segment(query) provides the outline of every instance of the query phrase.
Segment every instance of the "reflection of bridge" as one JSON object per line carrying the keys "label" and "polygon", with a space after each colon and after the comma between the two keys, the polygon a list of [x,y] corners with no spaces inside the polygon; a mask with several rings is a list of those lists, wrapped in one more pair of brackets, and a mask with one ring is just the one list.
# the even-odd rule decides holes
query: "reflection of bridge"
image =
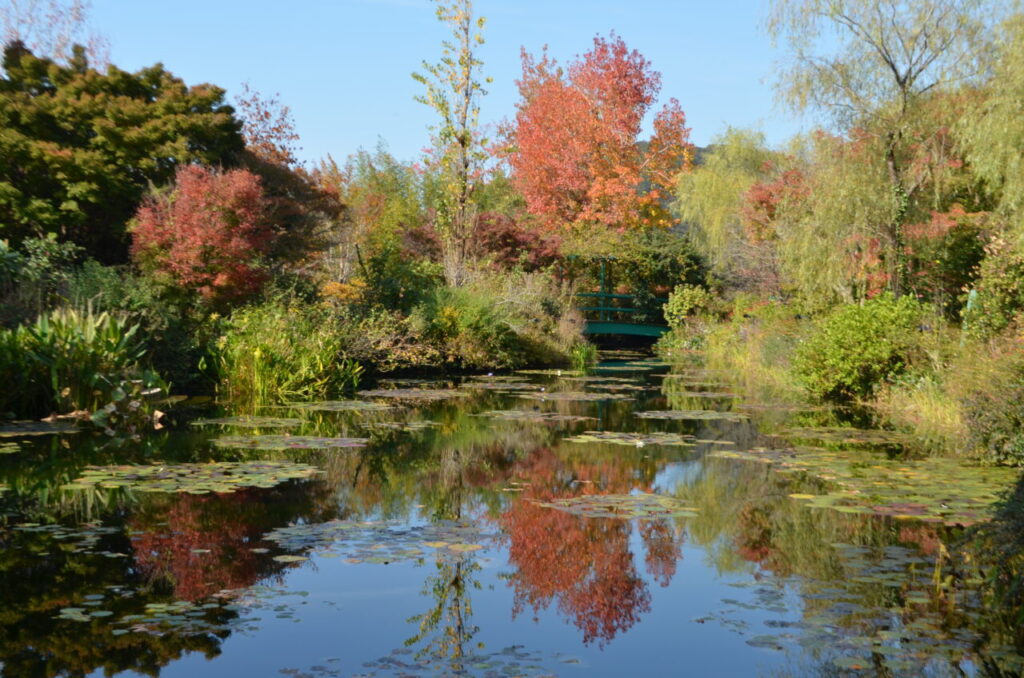
{"label": "reflection of bridge", "polygon": [[[606,259],[600,258],[600,292],[577,293],[578,303],[577,309],[584,313],[586,321],[584,335],[624,335],[658,337],[667,332],[668,328],[658,314],[658,322],[652,322],[646,318],[650,313],[650,309],[636,308],[636,295],[611,293],[607,282]],[[593,305],[581,305],[588,303]]]}

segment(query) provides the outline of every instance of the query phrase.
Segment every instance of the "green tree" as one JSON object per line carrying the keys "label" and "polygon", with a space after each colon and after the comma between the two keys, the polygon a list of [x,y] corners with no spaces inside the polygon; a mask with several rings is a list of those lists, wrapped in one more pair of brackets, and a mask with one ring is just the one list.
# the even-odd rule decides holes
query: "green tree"
{"label": "green tree", "polygon": [[188,87],[159,64],[130,74],[111,65],[104,74],[90,67],[81,47],[66,66],[35,55],[17,41],[5,47],[0,85],[0,237],[18,243],[25,238],[52,233],[87,248],[90,255],[109,264],[127,260],[126,226],[149,186],[168,183],[179,165],[191,163],[230,165],[244,145],[233,109],[224,103],[224,90],[210,85]]}
{"label": "green tree", "polygon": [[474,192],[483,172],[486,142],[479,133],[479,100],[486,92],[480,78],[481,61],[477,56],[477,49],[483,42],[484,17],[474,17],[472,0],[437,0],[437,18],[451,29],[451,39],[442,41],[442,57],[437,63],[422,62],[423,73],[413,73],[413,78],[425,87],[425,94],[416,97],[417,101],[434,109],[441,120],[434,128],[435,146],[431,160],[440,171],[443,181],[443,189],[436,205],[435,227],[440,237],[446,282],[452,285],[465,283],[467,251],[475,220]]}
{"label": "green tree", "polygon": [[[887,207],[885,216],[879,216],[889,285],[897,295],[905,288],[904,227],[909,208],[931,179],[928,163],[921,163],[921,153],[945,133],[942,125],[922,127],[923,109],[935,96],[945,94],[979,79],[988,45],[994,4],[976,0],[774,0],[768,26],[772,37],[787,39],[794,59],[781,75],[777,86],[783,99],[797,110],[817,109],[842,134],[856,132],[869,138],[875,148],[869,162],[880,165],[885,177],[884,193],[874,193],[873,202]],[[838,44],[832,51],[824,46]]]}

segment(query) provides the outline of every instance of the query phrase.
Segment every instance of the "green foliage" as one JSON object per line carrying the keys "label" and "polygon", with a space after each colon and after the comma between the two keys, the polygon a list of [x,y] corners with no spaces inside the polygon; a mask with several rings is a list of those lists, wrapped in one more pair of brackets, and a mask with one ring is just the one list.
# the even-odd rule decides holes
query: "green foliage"
{"label": "green foliage", "polygon": [[363,367],[348,356],[339,318],[331,309],[300,304],[284,297],[236,310],[226,322],[224,335],[218,340],[218,367],[223,390],[233,398],[255,404],[326,398],[356,388],[363,373]]}
{"label": "green foliage", "polygon": [[887,293],[859,305],[842,305],[821,320],[811,335],[798,346],[793,367],[808,391],[817,398],[839,400],[869,396],[879,385],[906,371],[922,343],[918,337],[925,310],[916,300],[908,297],[895,298]]}
{"label": "green foliage", "polygon": [[963,311],[963,324],[965,332],[969,337],[980,339],[992,338],[1007,328],[1024,309],[1024,256],[1019,249],[1001,240],[995,240],[986,247],[987,255],[980,265],[978,277],[974,289],[968,296],[967,303]]}
{"label": "green foliage", "polygon": [[961,405],[969,448],[988,462],[1024,466],[1024,357],[1019,340],[1003,345],[997,364],[986,370],[989,377],[983,384],[976,384],[964,395]]}
{"label": "green foliage", "polygon": [[53,233],[46,237],[25,239],[21,244],[20,251],[11,248],[5,244],[0,251],[0,298],[3,308],[0,312],[0,325],[10,326],[33,320],[39,314],[61,302],[68,283],[83,253],[83,249],[69,242],[59,242]]}
{"label": "green foliage", "polygon": [[678,285],[670,295],[664,307],[664,317],[670,328],[678,329],[684,326],[688,317],[708,309],[712,299],[711,295],[706,288],[694,285]]}
{"label": "green foliage", "polygon": [[147,382],[152,382],[152,375],[147,375],[147,378],[120,382],[113,387],[109,394],[110,402],[93,412],[89,421],[118,443],[128,441],[141,442],[142,434],[154,428],[154,410],[149,401],[151,397],[163,393],[163,389],[158,387],[147,387]]}
{"label": "green foliage", "polygon": [[54,411],[93,410],[109,401],[110,394],[120,382],[141,375],[140,364],[145,354],[145,344],[138,336],[138,326],[120,315],[94,312],[90,307],[80,310],[63,308],[41,315],[34,324],[0,331],[0,380],[6,385],[0,400],[0,410],[11,409],[22,415],[37,415]]}
{"label": "green foliage", "polygon": [[108,262],[124,261],[128,251],[124,228],[150,184],[165,184],[180,164],[229,164],[243,146],[239,123],[223,100],[224,90],[207,84],[190,88],[158,65],[132,74],[111,66],[104,74],[89,67],[81,53],[64,66],[34,55],[16,41],[5,47],[0,85],[0,150],[0,236],[16,244],[29,237],[52,233],[87,248],[90,255]]}
{"label": "green foliage", "polygon": [[407,313],[443,282],[442,270],[439,264],[423,259],[412,259],[392,243],[379,250],[365,261],[362,274],[359,278],[366,286],[365,300],[370,304],[389,309],[400,310]]}
{"label": "green foliage", "polygon": [[1010,221],[1012,239],[1019,242],[1024,236],[1024,134],[1024,122],[1020,114],[1024,98],[1024,17],[1018,13],[1005,22],[996,34],[995,50],[988,55],[992,76],[981,91],[983,98],[970,108],[955,127],[955,131],[966,148],[967,159],[976,174],[983,180],[985,189],[996,202],[998,210]]}
{"label": "green foliage", "polygon": [[487,158],[487,141],[479,134],[479,100],[486,92],[479,76],[483,63],[478,57],[478,49],[483,43],[484,17],[475,17],[472,0],[437,0],[436,16],[439,21],[447,25],[451,32],[451,39],[442,41],[442,56],[437,63],[422,62],[423,73],[413,73],[412,77],[424,87],[425,93],[416,97],[416,101],[428,106],[436,112],[440,120],[434,128],[435,147],[431,162],[440,172],[441,192],[435,204],[435,228],[441,240],[445,276],[447,283],[458,286],[465,281],[467,248],[474,225],[472,197],[482,167]]}
{"label": "green foliage", "polygon": [[446,363],[469,368],[511,368],[524,364],[522,347],[504,312],[488,297],[460,288],[441,287],[434,290],[412,312],[410,322],[423,336],[444,353]]}
{"label": "green foliage", "polygon": [[588,342],[583,341],[573,345],[570,350],[569,354],[570,358],[570,364],[573,370],[583,372],[597,363],[598,359],[598,351],[596,346]]}

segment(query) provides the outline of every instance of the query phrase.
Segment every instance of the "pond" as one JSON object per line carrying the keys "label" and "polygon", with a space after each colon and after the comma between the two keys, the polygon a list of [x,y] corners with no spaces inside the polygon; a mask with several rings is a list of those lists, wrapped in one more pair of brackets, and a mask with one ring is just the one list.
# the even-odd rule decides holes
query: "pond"
{"label": "pond", "polygon": [[906,459],[898,433],[856,429],[849,413],[748,402],[707,372],[636,359],[603,364],[589,374],[545,370],[444,380],[385,381],[348,400],[260,408],[256,411],[195,410],[191,423],[154,434],[138,445],[30,426],[0,433],[0,675],[324,676],[925,675],[1015,675],[1024,665],[999,614],[987,605],[977,579],[949,572],[947,548],[970,524],[987,518],[1000,494],[1017,480],[1012,470],[960,468],[950,462]]}

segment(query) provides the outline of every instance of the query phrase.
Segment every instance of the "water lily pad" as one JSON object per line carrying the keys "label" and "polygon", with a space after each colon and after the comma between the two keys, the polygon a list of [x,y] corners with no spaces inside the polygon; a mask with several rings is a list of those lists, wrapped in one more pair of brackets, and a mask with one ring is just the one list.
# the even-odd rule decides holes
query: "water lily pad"
{"label": "water lily pad", "polygon": [[365,438],[328,437],[277,435],[261,435],[259,436],[223,436],[212,440],[213,444],[219,447],[235,449],[279,450],[296,449],[327,449],[361,447],[366,445],[370,441]]}
{"label": "water lily pad", "polygon": [[488,411],[472,415],[504,420],[517,421],[560,422],[574,422],[590,420],[593,421],[594,417],[589,417],[563,414],[555,412],[545,412],[537,410],[496,410],[494,411]]}
{"label": "water lily pad", "polygon": [[818,428],[793,428],[782,432],[785,437],[792,439],[851,445],[886,446],[900,446],[912,442],[913,438],[907,434],[893,431],[874,429],[862,429],[838,427],[820,427]]}
{"label": "water lily pad", "polygon": [[635,384],[640,377],[625,377],[611,376],[589,375],[583,376],[575,376],[563,377],[567,381],[579,382],[587,384]]}
{"label": "water lily pad", "polygon": [[683,420],[720,420],[734,422],[739,422],[748,419],[747,415],[740,413],[724,411],[708,410],[660,410],[656,411],[646,411],[634,413],[636,417],[648,419]]}
{"label": "water lily pad", "polygon": [[440,427],[442,423],[434,421],[426,420],[422,421],[398,422],[370,422],[362,425],[369,430],[410,432],[416,432]]}
{"label": "water lily pad", "polygon": [[17,443],[0,443],[0,455],[7,454],[11,454],[20,452],[21,448]]}
{"label": "water lily pad", "polygon": [[611,431],[585,431],[584,433],[563,439],[569,442],[582,443],[605,443],[641,447],[647,445],[661,445],[692,446],[696,445],[696,437],[691,435],[661,432],[639,433]]}
{"label": "water lily pad", "polygon": [[191,422],[193,426],[213,425],[234,426],[239,427],[279,428],[299,426],[304,423],[301,419],[292,418],[270,417],[242,415],[228,417],[201,419]]}
{"label": "water lily pad", "polygon": [[14,421],[0,426],[0,438],[7,438],[46,435],[60,435],[77,433],[82,430],[72,422],[64,419],[51,422],[43,421]]}
{"label": "water lily pad", "polygon": [[394,406],[362,400],[334,400],[332,401],[298,402],[289,403],[289,407],[300,410],[337,412],[346,411],[383,411],[395,409]]}
{"label": "water lily pad", "polygon": [[690,507],[671,497],[652,493],[633,494],[585,495],[575,497],[555,499],[546,502],[536,501],[539,505],[564,511],[574,514],[592,518],[655,519],[673,517],[693,517],[697,515],[697,509]]}
{"label": "water lily pad", "polygon": [[143,466],[124,465],[120,466],[89,466],[83,472],[81,476],[63,489],[122,488],[148,492],[184,492],[193,494],[226,493],[249,487],[268,488],[293,479],[306,479],[321,473],[316,467],[292,462],[262,461],[258,462],[224,462],[174,465],[158,464]]}
{"label": "water lily pad", "polygon": [[562,391],[560,392],[526,393],[520,393],[516,395],[521,398],[546,401],[568,401],[591,402],[606,400],[625,400],[632,399],[632,396],[626,394]]}
{"label": "water lily pad", "polygon": [[672,397],[683,398],[720,399],[735,399],[740,397],[736,394],[727,392],[687,390],[689,391],[671,391]]}
{"label": "water lily pad", "polygon": [[499,381],[494,382],[478,381],[470,381],[460,384],[460,388],[476,390],[488,390],[502,392],[529,391],[540,391],[546,388],[544,385],[526,382],[521,382]]}
{"label": "water lily pad", "polygon": [[438,557],[458,559],[484,548],[482,541],[488,537],[480,528],[472,524],[447,521],[427,525],[411,526],[385,521],[332,520],[324,523],[301,524],[275,529],[265,535],[263,539],[277,543],[279,547],[289,551],[313,551],[319,555],[334,554],[355,563],[383,564],[421,559],[429,552]]}
{"label": "water lily pad", "polygon": [[1016,479],[1016,472],[1008,468],[967,466],[954,459],[934,458],[917,461],[890,459],[884,454],[865,450],[853,456],[848,450],[829,450],[817,448],[782,450],[755,448],[747,451],[715,450],[713,456],[769,463],[778,473],[807,474],[827,482],[828,489],[818,494],[798,497],[810,508],[829,509],[844,513],[886,516],[902,520],[917,520],[955,525],[967,525],[990,518],[1000,499],[1003,488],[1012,486]]}
{"label": "water lily pad", "polygon": [[591,371],[595,373],[620,372],[631,372],[635,373],[642,372],[648,372],[653,370],[655,366],[647,364],[632,363],[617,365],[598,365],[591,368]]}
{"label": "water lily pad", "polygon": [[577,370],[553,368],[551,369],[529,369],[517,370],[515,374],[526,375],[549,376],[559,377],[583,376],[587,373]]}
{"label": "water lily pad", "polygon": [[380,398],[419,401],[439,401],[469,395],[464,391],[456,389],[427,389],[409,388],[405,389],[397,388],[395,389],[382,389],[359,391],[358,395],[370,398]]}

